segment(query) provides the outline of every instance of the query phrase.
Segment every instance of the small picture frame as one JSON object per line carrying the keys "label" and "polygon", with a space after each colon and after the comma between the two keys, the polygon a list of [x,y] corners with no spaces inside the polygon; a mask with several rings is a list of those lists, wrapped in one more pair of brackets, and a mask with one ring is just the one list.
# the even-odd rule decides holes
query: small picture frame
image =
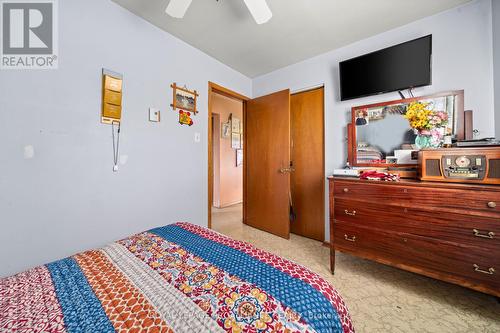
{"label": "small picture frame", "polygon": [[232,117],[231,124],[231,129],[232,133],[240,133],[240,119],[238,118]]}
{"label": "small picture frame", "polygon": [[231,126],[230,122],[225,122],[227,123],[222,123],[221,130],[221,138],[226,139],[230,138],[231,134]]}
{"label": "small picture frame", "polygon": [[241,149],[237,149],[236,152],[236,165],[237,167],[242,165],[243,163],[243,150]]}
{"label": "small picture frame", "polygon": [[232,133],[231,136],[231,148],[234,149],[241,149],[241,135],[238,133]]}
{"label": "small picture frame", "polygon": [[384,119],[385,115],[384,114],[384,109],[382,108],[377,108],[379,109],[374,109],[368,110],[368,119],[371,121],[381,120]]}
{"label": "small picture frame", "polygon": [[369,120],[368,111],[365,109],[361,109],[356,111],[355,125],[358,126],[362,126],[367,125],[369,124]]}
{"label": "small picture frame", "polygon": [[197,98],[198,94],[197,94],[196,90],[192,91],[185,88],[178,87],[175,82],[170,86],[173,90],[173,102],[171,106],[174,110],[179,109],[185,111],[189,111],[194,114],[198,113],[196,108]]}

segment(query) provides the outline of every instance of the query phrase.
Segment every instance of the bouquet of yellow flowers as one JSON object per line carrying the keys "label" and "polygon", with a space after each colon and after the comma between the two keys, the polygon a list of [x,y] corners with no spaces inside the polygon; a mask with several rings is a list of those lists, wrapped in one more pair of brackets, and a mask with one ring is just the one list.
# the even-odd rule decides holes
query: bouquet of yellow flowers
{"label": "bouquet of yellow flowers", "polygon": [[404,116],[409,122],[411,127],[419,131],[431,130],[437,128],[446,126],[448,119],[447,113],[439,111],[440,112],[436,112],[429,108],[430,103],[417,102],[410,103]]}
{"label": "bouquet of yellow flowers", "polygon": [[430,108],[431,103],[417,102],[410,103],[404,116],[409,121],[410,125],[415,131],[417,135],[415,141],[416,146],[420,149],[430,147],[438,147],[442,144],[442,140],[444,135],[445,127],[448,121],[448,113],[441,111],[433,111],[431,107]]}

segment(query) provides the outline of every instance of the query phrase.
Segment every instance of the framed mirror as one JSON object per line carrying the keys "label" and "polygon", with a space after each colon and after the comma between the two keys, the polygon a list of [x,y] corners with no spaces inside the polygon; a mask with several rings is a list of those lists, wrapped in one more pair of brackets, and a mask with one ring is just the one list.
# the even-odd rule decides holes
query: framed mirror
{"label": "framed mirror", "polygon": [[410,122],[405,116],[410,106],[418,102],[437,114],[446,115],[448,123],[439,129],[442,133],[463,140],[464,90],[457,90],[431,95],[390,101],[386,102],[353,107],[351,111],[352,122],[348,131],[349,138],[348,151],[350,165],[364,167],[410,167],[417,165],[416,151],[420,148],[416,144],[417,131],[410,126]]}

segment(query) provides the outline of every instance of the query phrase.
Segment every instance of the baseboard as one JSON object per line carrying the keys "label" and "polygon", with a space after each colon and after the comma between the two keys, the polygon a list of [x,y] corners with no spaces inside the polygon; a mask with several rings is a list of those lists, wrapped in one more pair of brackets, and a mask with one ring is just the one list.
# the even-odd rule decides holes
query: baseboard
{"label": "baseboard", "polygon": [[231,203],[221,204],[219,208],[225,208],[239,204],[240,204],[244,201],[240,200],[238,201],[236,201]]}

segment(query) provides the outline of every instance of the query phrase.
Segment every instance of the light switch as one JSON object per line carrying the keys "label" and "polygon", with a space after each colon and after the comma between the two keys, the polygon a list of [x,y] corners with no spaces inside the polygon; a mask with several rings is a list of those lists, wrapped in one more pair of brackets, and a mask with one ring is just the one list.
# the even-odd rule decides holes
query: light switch
{"label": "light switch", "polygon": [[197,131],[194,135],[194,140],[197,144],[198,143],[201,141],[201,134],[198,132]]}
{"label": "light switch", "polygon": [[159,109],[150,107],[149,110],[149,121],[152,122],[160,122],[160,111]]}

